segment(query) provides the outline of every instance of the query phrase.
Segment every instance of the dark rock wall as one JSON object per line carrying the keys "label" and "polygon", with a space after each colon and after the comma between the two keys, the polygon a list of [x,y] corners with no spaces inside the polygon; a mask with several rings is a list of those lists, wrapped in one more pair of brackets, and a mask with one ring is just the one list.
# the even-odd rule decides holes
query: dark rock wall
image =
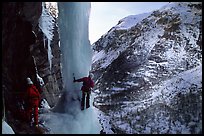
{"label": "dark rock wall", "polygon": [[2,96],[4,99],[5,103],[6,117],[8,113],[14,113],[19,109],[18,104],[22,97],[25,91],[26,87],[26,78],[29,76],[33,81],[36,86],[39,87],[36,77],[36,72],[35,65],[33,57],[35,58],[37,70],[40,77],[44,80],[45,84],[43,88],[42,98],[46,99],[51,107],[54,106],[58,99],[59,94],[62,89],[62,81],[60,65],[60,52],[58,44],[59,40],[58,32],[55,26],[54,32],[55,36],[53,41],[51,41],[51,45],[53,57],[52,61],[52,69],[50,70],[49,65],[47,47],[47,42],[45,41],[46,45],[44,46],[43,34],[41,30],[38,25],[38,21],[40,17],[42,10],[42,2],[3,2],[2,5]]}

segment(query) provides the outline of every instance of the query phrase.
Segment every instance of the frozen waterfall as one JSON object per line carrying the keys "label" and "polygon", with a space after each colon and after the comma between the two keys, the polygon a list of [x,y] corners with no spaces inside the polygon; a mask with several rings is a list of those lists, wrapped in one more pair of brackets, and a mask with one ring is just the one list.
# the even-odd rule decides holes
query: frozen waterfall
{"label": "frozen waterfall", "polygon": [[67,112],[71,110],[70,105],[72,106],[74,102],[75,107],[74,108],[80,109],[80,108],[76,106],[79,106],[80,99],[81,97],[81,93],[80,89],[82,84],[78,83],[73,83],[73,73],[76,78],[79,78],[84,76],[88,76],[89,71],[91,68],[91,64],[92,52],[90,43],[88,37],[88,28],[90,9],[90,3],[86,2],[85,3],[81,2],[82,3],[74,2],[59,2],[58,4],[59,16],[59,22],[60,42],[60,46],[62,53],[62,76],[64,85],[64,93],[59,103],[55,108],[56,111],[61,112]]}
{"label": "frozen waterfall", "polygon": [[96,110],[92,105],[93,99],[93,95],[92,93],[90,104],[91,102],[91,107],[83,111],[82,112],[80,108],[81,90],[80,90],[82,83],[73,83],[73,72],[75,75],[76,79],[86,76],[88,76],[89,71],[91,68],[91,64],[92,52],[91,47],[88,36],[88,30],[89,18],[91,7],[90,2],[58,2],[58,8],[59,12],[58,16],[59,22],[60,46],[62,54],[62,74],[64,85],[63,95],[60,98],[56,106],[51,110],[54,112],[47,113],[41,116],[46,120],[45,124],[55,133],[60,134],[99,134],[101,129],[97,116]]}
{"label": "frozen waterfall", "polygon": [[[79,86],[75,86],[73,83],[73,73],[75,73],[76,78],[82,77],[83,76],[87,76],[89,71],[91,67],[91,56],[92,58],[91,46],[88,37],[88,28],[90,9],[90,3],[84,3],[64,2],[60,2],[59,4],[58,2],[59,15],[59,19],[60,41],[60,47],[63,55],[62,56],[62,62],[63,80],[65,84],[65,89],[73,94],[73,90],[76,95],[76,90],[80,90]],[[78,96],[80,92],[77,92]]]}

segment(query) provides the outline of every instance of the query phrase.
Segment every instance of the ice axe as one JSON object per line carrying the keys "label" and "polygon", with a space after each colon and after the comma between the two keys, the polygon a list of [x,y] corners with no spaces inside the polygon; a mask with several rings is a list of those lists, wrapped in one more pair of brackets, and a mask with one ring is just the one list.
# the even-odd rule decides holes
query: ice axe
{"label": "ice axe", "polygon": [[75,81],[75,76],[73,72],[73,78]]}

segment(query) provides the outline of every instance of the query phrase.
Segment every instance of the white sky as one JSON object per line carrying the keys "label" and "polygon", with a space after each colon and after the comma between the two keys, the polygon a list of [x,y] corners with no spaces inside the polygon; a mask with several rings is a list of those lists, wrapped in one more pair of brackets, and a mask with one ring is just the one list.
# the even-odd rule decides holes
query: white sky
{"label": "white sky", "polygon": [[92,45],[95,42],[104,34],[114,26],[118,23],[119,20],[127,16],[131,15],[135,15],[143,13],[150,12],[154,10],[156,10],[167,4],[169,2],[91,2],[91,10],[89,24],[89,38]]}

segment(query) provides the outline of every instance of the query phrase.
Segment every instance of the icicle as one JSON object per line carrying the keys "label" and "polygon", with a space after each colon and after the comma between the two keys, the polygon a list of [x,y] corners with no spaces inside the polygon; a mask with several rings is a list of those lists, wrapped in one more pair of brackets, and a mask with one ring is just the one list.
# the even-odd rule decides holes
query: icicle
{"label": "icicle", "polygon": [[36,65],[36,61],[34,57],[35,56],[32,56],[34,65],[35,66],[36,74],[38,73],[37,66]]}
{"label": "icicle", "polygon": [[58,44],[60,48],[60,39],[58,43]]}
{"label": "icicle", "polygon": [[35,67],[36,72],[36,76],[37,80],[40,84],[42,87],[44,85],[44,81],[43,80],[38,74],[38,72],[35,58],[33,57],[35,56],[32,56]]}
{"label": "icicle", "polygon": [[48,58],[50,66],[50,70],[51,72],[52,62],[52,56],[53,58],[52,51],[50,45],[50,40],[48,38]]}
{"label": "icicle", "polygon": [[[39,20],[39,26],[44,34],[48,40],[48,58],[50,66],[50,70],[51,72],[52,62],[52,51],[50,46],[51,44],[52,39],[53,41],[53,35],[54,23],[54,19],[51,15],[47,9],[45,9],[45,4],[46,3],[42,2],[42,12],[41,16]],[[44,39],[44,48],[45,46],[45,37]]]}

